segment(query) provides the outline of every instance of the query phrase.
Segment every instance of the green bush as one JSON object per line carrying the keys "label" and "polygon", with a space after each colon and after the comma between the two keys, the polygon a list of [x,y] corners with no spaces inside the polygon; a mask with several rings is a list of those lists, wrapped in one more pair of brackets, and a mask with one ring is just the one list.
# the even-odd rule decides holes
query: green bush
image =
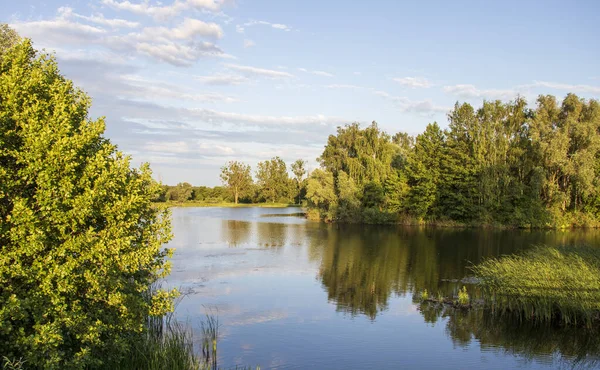
{"label": "green bush", "polygon": [[23,359],[27,368],[63,369],[76,368],[98,368],[122,358],[131,347],[132,340],[144,332],[145,320],[152,315],[160,316],[172,308],[172,297],[176,292],[157,291],[150,300],[145,298],[150,285],[170,271],[166,259],[170,252],[161,246],[170,239],[170,221],[166,210],[151,206],[151,201],[161,193],[160,185],[153,180],[147,164],[136,170],[130,167],[130,160],[103,136],[105,125],[103,119],[89,120],[90,98],[61,75],[53,58],[36,52],[28,39],[4,49],[0,57],[0,356],[12,361]]}

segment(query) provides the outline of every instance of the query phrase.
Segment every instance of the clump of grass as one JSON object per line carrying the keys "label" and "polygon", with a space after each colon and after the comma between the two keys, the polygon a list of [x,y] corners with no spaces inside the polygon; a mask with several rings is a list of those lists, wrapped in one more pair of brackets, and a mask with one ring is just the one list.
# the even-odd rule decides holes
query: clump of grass
{"label": "clump of grass", "polygon": [[486,305],[490,307],[494,313],[502,315],[509,314],[516,316],[519,320],[530,320],[537,323],[557,323],[565,325],[583,325],[589,327],[600,318],[600,248],[580,247],[538,247],[521,254],[490,259],[472,268],[480,283]]}
{"label": "clump of grass", "polygon": [[192,334],[188,327],[174,319],[173,315],[170,314],[165,317],[149,317],[146,332],[139,337],[134,343],[130,354],[121,362],[117,368],[124,369],[137,369],[160,370],[166,369],[181,370],[198,370],[203,368],[201,361],[195,354]]}
{"label": "clump of grass", "polygon": [[463,288],[458,291],[458,297],[457,301],[458,305],[463,306],[468,306],[470,302],[470,298],[466,288],[464,285]]}
{"label": "clump of grass", "polygon": [[427,289],[425,289],[421,294],[421,300],[424,301],[428,300],[429,296]]}
{"label": "clump of grass", "polygon": [[218,316],[212,313],[212,310],[206,313],[206,320],[201,323],[202,339],[202,354],[204,363],[217,370],[217,345],[219,337],[219,330],[220,326]]}

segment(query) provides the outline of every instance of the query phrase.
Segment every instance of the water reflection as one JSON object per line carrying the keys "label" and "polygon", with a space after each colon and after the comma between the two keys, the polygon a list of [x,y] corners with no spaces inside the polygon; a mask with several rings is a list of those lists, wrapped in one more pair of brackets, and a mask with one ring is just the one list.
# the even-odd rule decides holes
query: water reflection
{"label": "water reflection", "polygon": [[246,221],[234,220],[223,220],[221,225],[222,239],[227,242],[230,247],[235,247],[244,244],[248,243],[251,237],[252,231],[252,223]]}
{"label": "water reflection", "polygon": [[224,333],[221,345],[224,368],[238,364],[276,364],[300,368],[496,368],[551,368],[576,365],[599,366],[600,333],[558,328],[529,328],[504,321],[491,321],[477,313],[449,311],[437,306],[419,310],[412,296],[426,289],[433,295],[439,293],[448,296],[463,284],[458,281],[468,275],[468,266],[488,257],[514,253],[537,244],[600,244],[600,232],[542,232],[475,230],[323,225],[284,215],[298,210],[242,209],[173,209],[174,240],[170,245],[176,249],[168,284],[198,293],[186,297],[177,308],[177,316],[197,328],[204,314],[202,307],[218,307]]}
{"label": "water reflection", "polygon": [[390,297],[420,292],[426,289],[432,294],[453,295],[461,284],[459,280],[469,275],[469,267],[489,257],[510,254],[540,244],[558,245],[563,244],[591,244],[598,240],[598,233],[576,233],[480,230],[410,228],[330,226],[322,232],[312,234],[309,258],[320,259],[319,277],[328,294],[329,300],[336,303],[338,310],[352,314],[364,314],[373,319],[382,311],[386,310]]}
{"label": "water reflection", "polygon": [[287,232],[289,225],[277,223],[259,222],[256,223],[258,244],[263,247],[268,248],[278,248],[283,247],[286,243],[286,238]]}
{"label": "water reflection", "polygon": [[446,324],[446,333],[457,347],[467,348],[473,343],[478,343],[482,351],[501,351],[527,360],[550,364],[563,367],[594,368],[600,366],[600,333],[599,329],[572,328],[533,325],[506,318],[501,319],[493,317],[483,310],[476,310],[466,311],[426,303],[420,305],[419,310],[427,323],[434,323],[442,319]]}

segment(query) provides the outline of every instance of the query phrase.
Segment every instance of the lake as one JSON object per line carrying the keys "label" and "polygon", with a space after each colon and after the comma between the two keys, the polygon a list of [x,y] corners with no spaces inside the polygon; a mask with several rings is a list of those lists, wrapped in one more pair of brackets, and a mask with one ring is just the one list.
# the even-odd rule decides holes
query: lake
{"label": "lake", "polygon": [[600,365],[600,333],[581,329],[534,327],[489,318],[481,312],[460,312],[421,305],[417,298],[425,288],[432,295],[451,295],[464,285],[475,295],[476,287],[459,281],[469,275],[468,266],[488,257],[510,254],[537,245],[584,244],[600,246],[600,233],[596,231],[520,231],[440,229],[412,227],[383,227],[360,225],[328,225],[307,221],[298,214],[300,208],[172,208],[172,219],[174,238],[168,245],[176,249],[172,262],[172,273],[165,284],[179,288],[186,296],[177,304],[176,315],[198,333],[207,309],[217,313],[221,326],[219,346],[219,366],[225,368],[237,365],[260,365],[262,369],[314,368],[323,369],[434,369],[531,369],[593,367]]}

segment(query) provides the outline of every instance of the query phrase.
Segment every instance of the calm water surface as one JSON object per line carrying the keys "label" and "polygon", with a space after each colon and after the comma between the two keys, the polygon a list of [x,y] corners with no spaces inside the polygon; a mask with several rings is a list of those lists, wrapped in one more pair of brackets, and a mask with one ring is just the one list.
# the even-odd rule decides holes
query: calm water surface
{"label": "calm water surface", "polygon": [[600,334],[578,329],[531,328],[491,319],[478,312],[464,313],[429,308],[414,301],[413,294],[426,290],[450,295],[463,285],[455,280],[468,276],[468,266],[487,257],[513,253],[537,244],[577,244],[600,245],[600,233],[593,231],[584,232],[461,230],[415,228],[322,225],[298,217],[299,208],[270,209],[266,208],[173,208],[174,239],[168,246],[176,248],[168,284],[179,288],[187,294],[177,307],[176,315],[198,332],[207,307],[216,309],[222,326],[219,347],[219,365],[226,368],[239,364],[260,365],[262,369],[312,368],[327,369],[435,369],[535,369],[579,367],[594,368],[600,365]]}

